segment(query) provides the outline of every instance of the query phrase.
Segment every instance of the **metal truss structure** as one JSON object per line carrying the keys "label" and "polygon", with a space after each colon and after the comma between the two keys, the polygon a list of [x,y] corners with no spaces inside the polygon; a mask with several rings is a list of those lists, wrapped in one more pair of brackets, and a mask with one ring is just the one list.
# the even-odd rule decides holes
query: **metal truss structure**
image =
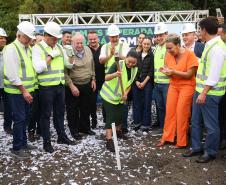
{"label": "metal truss structure", "polygon": [[56,14],[19,14],[19,22],[27,20],[37,26],[46,24],[49,21],[54,21],[61,25],[69,26],[72,25],[78,25],[82,26],[93,25],[108,25],[112,23],[119,24],[140,24],[155,23],[162,22],[169,23],[192,22],[196,22],[203,18],[209,16],[209,10],[189,10],[185,11],[166,11],[144,12],[120,12],[98,13],[78,13]]}

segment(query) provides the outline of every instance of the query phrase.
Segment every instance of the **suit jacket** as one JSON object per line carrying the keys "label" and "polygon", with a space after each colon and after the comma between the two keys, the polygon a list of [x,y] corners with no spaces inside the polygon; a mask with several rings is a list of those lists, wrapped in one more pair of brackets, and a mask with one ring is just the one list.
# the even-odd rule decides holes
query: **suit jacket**
{"label": "suit jacket", "polygon": [[197,57],[200,58],[201,58],[203,50],[204,50],[204,46],[206,46],[204,44],[199,42],[195,42],[194,52]]}

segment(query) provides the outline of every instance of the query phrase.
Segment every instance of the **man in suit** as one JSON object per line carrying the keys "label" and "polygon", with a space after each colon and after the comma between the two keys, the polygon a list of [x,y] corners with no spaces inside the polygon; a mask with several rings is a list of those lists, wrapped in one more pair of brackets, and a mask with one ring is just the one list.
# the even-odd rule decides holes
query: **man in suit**
{"label": "man in suit", "polygon": [[195,25],[190,23],[188,23],[184,25],[182,29],[182,32],[183,44],[184,42],[183,47],[188,49],[194,52],[197,57],[200,58],[201,58],[202,53],[204,49],[204,44],[199,42],[196,42],[195,40],[196,36],[195,31],[196,33]]}

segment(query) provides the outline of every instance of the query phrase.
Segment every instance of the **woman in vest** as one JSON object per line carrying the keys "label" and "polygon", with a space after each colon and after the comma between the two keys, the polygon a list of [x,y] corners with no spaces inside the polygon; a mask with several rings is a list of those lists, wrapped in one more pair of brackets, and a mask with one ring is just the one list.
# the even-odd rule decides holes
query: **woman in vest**
{"label": "woman in vest", "polygon": [[145,134],[149,131],[150,127],[151,119],[151,106],[152,94],[154,79],[154,57],[151,48],[151,41],[149,38],[145,38],[142,43],[142,50],[139,54],[139,57],[137,65],[138,67],[138,71],[137,76],[136,76],[134,85],[132,86],[133,102],[134,122],[135,126],[134,130],[136,131],[140,128],[144,133]]}
{"label": "woman in vest", "polygon": [[176,145],[175,148],[179,148],[186,147],[188,143],[188,134],[189,120],[191,113],[192,98],[195,91],[195,75],[197,70],[198,64],[198,60],[194,53],[180,46],[180,37],[175,34],[170,34],[166,41],[166,45],[167,53],[165,59],[166,66],[160,71],[170,77],[170,83],[167,97],[166,110],[166,114],[163,134],[162,138],[160,142],[157,146],[162,146],[166,142],[174,142],[175,136],[177,137]]}
{"label": "woman in vest", "polygon": [[111,124],[114,123],[116,124],[116,129],[118,138],[125,138],[122,133],[121,128],[121,127],[123,120],[125,114],[124,113],[125,109],[123,105],[127,98],[127,96],[131,88],[131,86],[135,78],[137,73],[137,69],[136,65],[137,63],[138,55],[135,50],[133,50],[128,53],[126,58],[124,59],[126,60],[120,60],[118,65],[115,63],[111,66],[108,72],[105,77],[105,81],[100,92],[100,94],[103,100],[103,104],[106,111],[106,134],[107,142],[106,146],[109,151],[113,152],[115,151],[113,142],[112,137],[112,129]]}

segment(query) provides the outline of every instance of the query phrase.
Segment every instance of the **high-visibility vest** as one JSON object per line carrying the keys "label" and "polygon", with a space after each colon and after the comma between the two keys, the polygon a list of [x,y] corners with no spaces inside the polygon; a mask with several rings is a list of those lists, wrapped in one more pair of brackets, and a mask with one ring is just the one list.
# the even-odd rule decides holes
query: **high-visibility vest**
{"label": "high-visibility vest", "polygon": [[[62,49],[60,46],[61,45],[56,44],[57,48],[61,53],[61,55],[57,57],[55,57],[47,67],[47,69],[42,72],[37,74],[38,81],[39,85],[44,86],[53,86],[61,84],[65,84],[64,69],[64,57]],[[40,43],[37,44],[37,45],[40,49],[42,55],[41,56],[42,60],[46,60],[46,57],[51,51],[50,47],[44,48],[44,46]]]}
{"label": "high-visibility vest", "polygon": [[[198,69],[196,77],[196,91],[200,93],[202,92],[206,83],[207,78],[208,79],[210,67],[210,54],[209,56],[210,51],[214,46],[218,46],[224,49],[226,53],[226,47],[223,41],[219,39],[220,40],[218,40],[209,46],[204,49]],[[226,60],[224,60],[224,62],[223,66],[221,70],[220,78],[217,84],[210,90],[209,90],[207,94],[209,95],[222,96],[225,94],[226,84]]]}
{"label": "high-visibility vest", "polygon": [[[118,77],[115,78],[109,81],[105,81],[100,92],[100,96],[106,101],[112,104],[116,104],[123,103],[122,98],[122,93],[120,85],[120,81]],[[129,88],[133,82],[136,76],[138,69],[137,67],[131,68],[131,77],[129,81],[128,80],[126,65],[124,61],[125,60],[120,60],[119,63],[122,73],[122,77],[121,75],[123,88],[125,90]]]}
{"label": "high-visibility vest", "polygon": [[164,84],[168,84],[169,82],[169,77],[166,75],[160,72],[160,68],[163,67],[164,67],[165,63],[166,48],[165,44],[164,46],[157,46],[154,53],[154,82],[157,83]]}
{"label": "high-visibility vest", "polygon": [[[113,55],[105,64],[105,74],[106,74],[112,65],[115,61],[115,59]],[[123,55],[122,54],[123,43],[119,42],[115,48],[119,53],[119,56]],[[109,54],[110,50],[110,43],[106,44],[106,46],[105,55],[107,56],[111,55]]]}
{"label": "high-visibility vest", "polygon": [[[18,70],[19,77],[22,82],[22,84],[27,91],[29,92],[33,92],[34,90],[35,77],[35,73],[32,64],[32,59],[31,61],[32,56],[31,52],[31,48],[29,47],[27,51],[27,55],[25,52],[18,43],[19,41],[15,40],[17,41],[15,41],[7,46],[5,47],[7,48],[11,47],[15,47],[17,56],[18,56],[19,62],[19,72]],[[20,90],[16,86],[11,84],[6,75],[6,70],[4,66],[4,91],[11,94],[22,94]],[[7,58],[4,58],[4,61],[7,62]]]}

